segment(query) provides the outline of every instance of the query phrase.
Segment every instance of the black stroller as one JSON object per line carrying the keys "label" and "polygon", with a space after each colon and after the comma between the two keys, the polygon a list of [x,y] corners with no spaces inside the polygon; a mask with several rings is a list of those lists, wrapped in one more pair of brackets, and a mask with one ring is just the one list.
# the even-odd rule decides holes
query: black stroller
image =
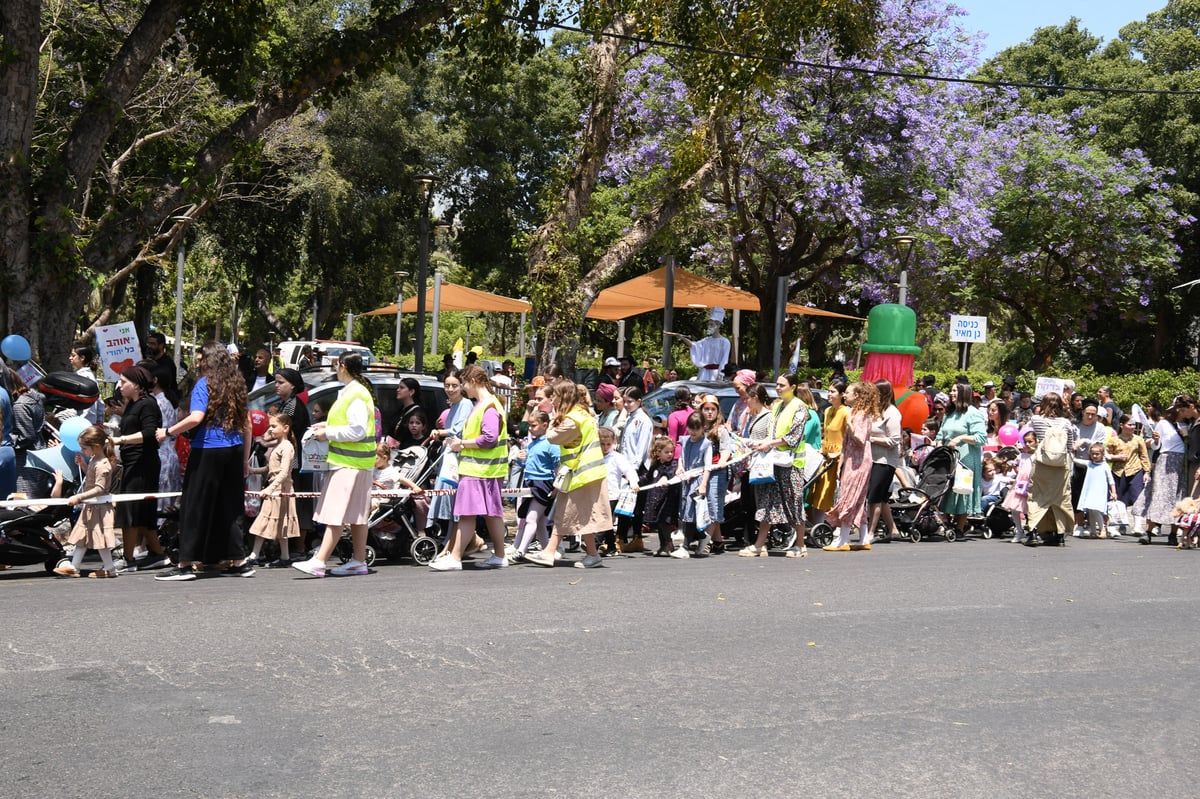
{"label": "black stroller", "polygon": [[[367,564],[371,566],[379,556],[394,562],[408,556],[419,565],[428,565],[440,552],[440,542],[417,528],[416,513],[416,500],[409,494],[402,496],[378,498],[368,521]],[[400,469],[402,476],[419,486],[427,485],[440,466],[440,457],[432,458],[430,450],[423,446],[417,445],[397,450],[392,455],[392,464]],[[333,553],[344,562],[352,558],[352,545],[348,535],[343,535]]]}
{"label": "black stroller", "polygon": [[939,508],[940,502],[951,489],[958,462],[957,451],[952,447],[938,446],[927,454],[918,471],[917,486],[902,488],[889,503],[893,518],[902,536],[913,542],[920,542],[923,538],[940,534],[949,542],[955,541],[959,533]]}
{"label": "black stroller", "polygon": [[[62,541],[70,529],[72,510],[64,505],[54,505],[36,511],[26,508],[0,508],[0,564],[19,566],[41,563],[49,574],[67,557]],[[63,473],[63,496],[70,496],[78,486],[80,478],[73,461],[73,454],[60,445],[46,449],[29,451],[26,463],[19,476],[20,487],[32,500],[49,497],[54,471]]]}
{"label": "black stroller", "polygon": [[[1011,532],[1015,533],[1015,526],[1010,512],[1002,506],[1009,487],[1005,487],[1001,492],[998,500],[989,507],[986,512],[978,516],[972,515],[968,517],[968,531],[979,534],[985,539],[1003,536]],[[996,454],[997,459],[1013,462],[1017,460],[1019,453],[1015,447],[1008,446],[1000,449]]]}

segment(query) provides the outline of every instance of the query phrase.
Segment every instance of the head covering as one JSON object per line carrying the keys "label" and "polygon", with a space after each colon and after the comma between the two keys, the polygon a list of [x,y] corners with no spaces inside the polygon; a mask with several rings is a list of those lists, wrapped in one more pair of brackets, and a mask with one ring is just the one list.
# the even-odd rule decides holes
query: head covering
{"label": "head covering", "polygon": [[611,403],[615,395],[615,386],[610,383],[600,383],[597,387],[595,391],[595,397]]}
{"label": "head covering", "polygon": [[995,383],[993,381],[989,380],[990,381],[986,381],[983,385],[983,388],[993,388],[995,387]]}
{"label": "head covering", "polygon": [[948,407],[950,403],[950,399],[947,393],[942,392],[938,392],[933,399],[935,404],[941,403],[943,405]]}
{"label": "head covering", "polygon": [[155,380],[151,373],[143,367],[139,366],[132,366],[124,371],[121,376],[144,391],[148,392],[153,388]]}
{"label": "head covering", "polygon": [[294,394],[298,394],[306,390],[306,386],[302,377],[299,371],[291,368],[284,368],[276,371],[276,374],[281,377],[294,387]]}
{"label": "head covering", "polygon": [[754,371],[749,369],[742,369],[737,371],[733,378],[733,383],[738,383],[744,386],[748,386],[753,385],[756,381],[756,375]]}
{"label": "head covering", "polygon": [[609,356],[611,357],[606,358],[603,364],[604,367],[618,367],[622,364],[617,358]]}
{"label": "head covering", "polygon": [[719,306],[715,306],[710,309],[709,320],[718,323],[722,323],[724,320],[726,312],[724,308]]}
{"label": "head covering", "polygon": [[713,394],[707,393],[699,395],[698,400],[697,407],[707,404],[711,404],[720,407],[719,399]]}
{"label": "head covering", "polygon": [[545,385],[545,380],[544,376],[540,375],[535,375],[531,380],[529,385],[533,387],[539,387]]}
{"label": "head covering", "polygon": [[226,346],[226,350],[228,354],[232,356],[236,356],[240,354],[239,348],[236,343],[231,343]]}

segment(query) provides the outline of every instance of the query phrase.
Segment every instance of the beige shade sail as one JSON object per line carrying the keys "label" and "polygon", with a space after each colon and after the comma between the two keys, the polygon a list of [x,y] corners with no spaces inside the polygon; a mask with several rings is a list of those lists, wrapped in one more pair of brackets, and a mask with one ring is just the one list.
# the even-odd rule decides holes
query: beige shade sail
{"label": "beige shade sail", "polygon": [[[441,283],[439,311],[465,311],[521,313],[531,310],[531,303],[451,283]],[[396,315],[397,311],[396,303],[360,315],[371,316]],[[406,314],[415,313],[417,309],[417,296],[405,298],[400,310]],[[432,310],[434,297],[433,289],[426,292],[426,310]]]}
{"label": "beige shade sail", "polygon": [[[599,293],[586,315],[589,318],[613,321],[661,309],[665,307],[666,266],[614,286]],[[707,279],[675,267],[674,274],[674,308],[708,308],[717,306],[730,310],[759,311],[761,306],[757,296]],[[814,315],[860,321],[865,321],[861,318],[789,303],[786,313],[800,315]]]}

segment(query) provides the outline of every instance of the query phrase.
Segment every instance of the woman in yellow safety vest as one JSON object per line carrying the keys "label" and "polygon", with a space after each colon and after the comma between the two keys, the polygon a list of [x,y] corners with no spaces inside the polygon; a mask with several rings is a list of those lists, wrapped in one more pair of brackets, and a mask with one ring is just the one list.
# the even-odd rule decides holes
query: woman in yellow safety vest
{"label": "woman in yellow safety vest", "polygon": [[607,473],[594,416],[579,403],[575,385],[561,380],[553,388],[554,412],[546,440],[560,447],[560,478],[555,480],[557,491],[554,507],[554,525],[553,532],[544,550],[526,557],[527,562],[549,567],[554,566],[559,542],[564,534],[581,535],[587,553],[584,559],[573,564],[578,568],[594,568],[603,565],[594,537],[613,528],[607,485]]}
{"label": "woman in yellow safety vest", "polygon": [[458,455],[459,481],[454,498],[453,513],[458,520],[456,529],[443,552],[429,564],[434,571],[461,571],[465,546],[475,540],[476,516],[484,515],[493,549],[492,555],[479,566],[483,568],[501,568],[507,565],[504,546],[505,538],[501,490],[508,473],[506,414],[502,405],[492,393],[490,378],[482,367],[472,363],[461,371],[460,378],[463,391],[475,404],[465,423],[461,438],[451,438],[447,446]]}
{"label": "woman in yellow safety vest", "polygon": [[325,525],[324,537],[317,553],[308,560],[292,564],[294,568],[316,577],[326,576],[326,564],[341,536],[343,525],[350,525],[354,557],[349,561],[328,571],[337,576],[367,575],[366,550],[373,470],[375,463],[375,405],[372,387],[363,375],[362,355],[348,351],[342,353],[337,360],[337,376],[343,387],[323,422],[314,423],[310,428],[315,439],[329,441],[328,460],[330,471],[313,517],[314,521]]}
{"label": "woman in yellow safety vest", "polygon": [[756,484],[756,520],[758,524],[758,534],[754,544],[741,551],[738,555],[751,556],[765,556],[767,552],[767,539],[772,525],[792,525],[796,536],[793,546],[785,553],[788,558],[802,558],[807,556],[802,484],[805,460],[804,429],[809,416],[808,407],[794,394],[801,381],[796,374],[785,374],[775,380],[778,399],[772,407],[773,431],[767,439],[753,443],[751,447],[761,453],[781,452],[790,454],[789,462],[774,465],[775,482]]}

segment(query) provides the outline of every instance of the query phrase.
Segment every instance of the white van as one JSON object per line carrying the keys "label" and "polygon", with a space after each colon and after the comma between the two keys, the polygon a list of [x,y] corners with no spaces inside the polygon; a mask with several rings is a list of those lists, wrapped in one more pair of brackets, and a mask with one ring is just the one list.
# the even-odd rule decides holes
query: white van
{"label": "white van", "polygon": [[339,356],[346,351],[358,352],[363,359],[364,365],[370,365],[374,359],[370,349],[357,342],[353,342],[329,340],[298,340],[294,341],[285,341],[280,344],[280,355],[285,367],[298,369],[303,348],[307,345],[320,357],[313,358],[313,366],[330,367],[334,366]]}

